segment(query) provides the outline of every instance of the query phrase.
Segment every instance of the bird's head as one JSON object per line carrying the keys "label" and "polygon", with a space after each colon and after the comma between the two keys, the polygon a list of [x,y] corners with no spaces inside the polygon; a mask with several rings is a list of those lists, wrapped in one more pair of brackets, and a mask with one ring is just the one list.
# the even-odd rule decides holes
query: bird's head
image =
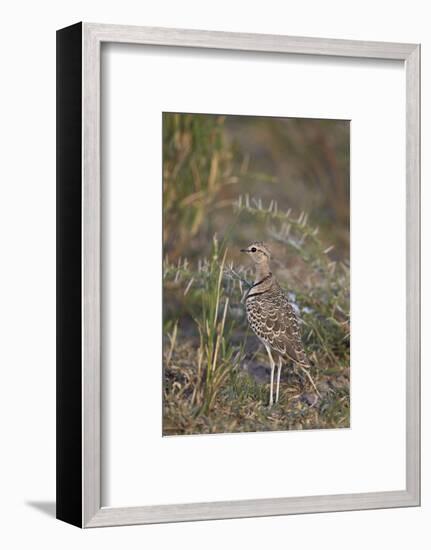
{"label": "bird's head", "polygon": [[271,254],[269,249],[266,244],[260,241],[256,241],[251,243],[246,249],[241,249],[241,252],[247,253],[257,265],[269,261]]}

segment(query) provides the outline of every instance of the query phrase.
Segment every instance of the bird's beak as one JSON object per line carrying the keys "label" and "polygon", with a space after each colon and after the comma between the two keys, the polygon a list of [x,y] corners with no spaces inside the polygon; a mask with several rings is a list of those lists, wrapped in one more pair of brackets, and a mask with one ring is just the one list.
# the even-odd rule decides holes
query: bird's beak
{"label": "bird's beak", "polygon": [[240,249],[241,252],[249,252],[249,250],[247,249]]}

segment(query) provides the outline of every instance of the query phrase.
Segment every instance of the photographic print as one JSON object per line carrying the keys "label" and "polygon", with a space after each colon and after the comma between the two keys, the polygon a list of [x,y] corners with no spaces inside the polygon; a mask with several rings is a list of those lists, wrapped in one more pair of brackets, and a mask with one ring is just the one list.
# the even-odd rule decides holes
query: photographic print
{"label": "photographic print", "polygon": [[177,435],[349,428],[350,419],[350,121],[166,112],[163,118],[163,436]]}

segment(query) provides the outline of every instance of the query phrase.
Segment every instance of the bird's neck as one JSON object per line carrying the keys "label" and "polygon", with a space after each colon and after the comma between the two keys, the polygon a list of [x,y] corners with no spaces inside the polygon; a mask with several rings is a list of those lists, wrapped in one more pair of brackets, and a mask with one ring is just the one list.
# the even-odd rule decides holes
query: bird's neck
{"label": "bird's neck", "polygon": [[255,282],[256,283],[260,282],[261,280],[270,275],[269,261],[265,261],[256,265]]}

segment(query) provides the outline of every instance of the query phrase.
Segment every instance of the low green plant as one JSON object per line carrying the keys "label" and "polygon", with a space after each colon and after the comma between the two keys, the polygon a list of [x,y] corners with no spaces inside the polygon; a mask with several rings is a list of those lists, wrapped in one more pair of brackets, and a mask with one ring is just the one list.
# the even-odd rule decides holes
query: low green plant
{"label": "low green plant", "polygon": [[[174,267],[170,264],[165,264],[165,278],[174,275],[176,279],[188,277],[188,282],[184,289],[184,294],[193,293],[198,294],[201,304],[200,310],[193,317],[197,327],[199,336],[199,344],[195,352],[196,377],[194,377],[193,390],[190,397],[190,402],[194,415],[209,414],[221,389],[233,368],[237,365],[241,356],[241,346],[237,347],[232,344],[232,333],[234,329],[235,322],[228,317],[229,305],[229,296],[225,293],[224,276],[227,252],[227,248],[221,246],[214,235],[210,258],[201,264],[197,274],[192,275],[186,260]],[[169,335],[170,344],[165,362],[169,365],[177,337],[178,319]]]}
{"label": "low green plant", "polygon": [[196,321],[199,330],[200,342],[198,352],[198,383],[192,398],[192,403],[196,402],[200,404],[198,414],[208,414],[213,405],[219,391],[233,366],[232,361],[234,349],[230,342],[229,331],[226,322],[229,303],[229,297],[223,295],[222,282],[227,250],[221,251],[217,240],[214,237],[209,267],[202,291],[202,309],[201,316]]}

